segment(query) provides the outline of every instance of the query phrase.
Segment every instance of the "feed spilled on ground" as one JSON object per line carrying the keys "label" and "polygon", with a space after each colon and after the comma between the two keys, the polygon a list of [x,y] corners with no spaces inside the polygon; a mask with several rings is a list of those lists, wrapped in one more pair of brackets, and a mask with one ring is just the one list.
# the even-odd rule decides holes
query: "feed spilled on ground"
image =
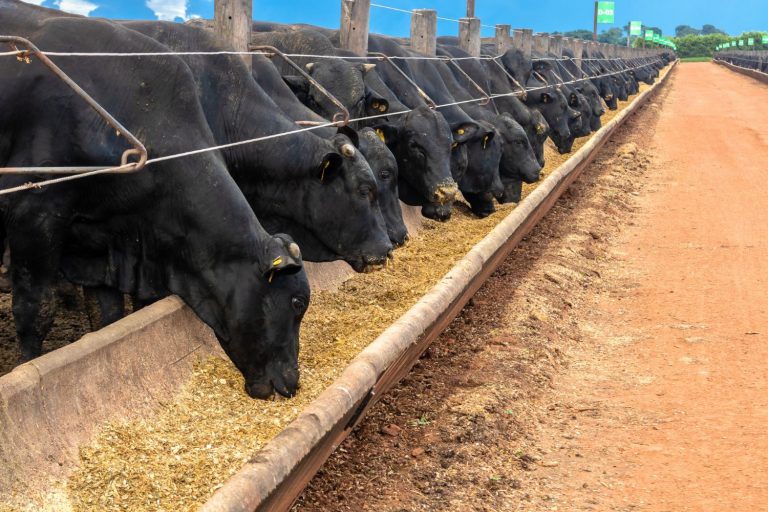
{"label": "feed spilled on ground", "polygon": [[[377,273],[356,275],[335,292],[314,293],[309,311],[302,326],[301,367],[301,388],[296,398],[269,402],[255,401],[244,395],[242,376],[229,361],[212,357],[198,364],[190,381],[174,399],[162,404],[153,415],[146,418],[112,423],[103,427],[90,445],[81,448],[81,463],[66,484],[70,502],[74,510],[189,510],[204,501],[268,441],[289,423],[340,374],[346,364],[421,297],[474,245],[511,211],[513,206],[500,206],[496,214],[481,220],[474,218],[463,205],[458,205],[451,220],[446,225],[426,220],[424,229],[396,252],[394,264]],[[557,154],[548,143],[545,177],[569,157]],[[575,142],[574,152],[590,139],[583,137]],[[617,114],[609,111],[602,119],[606,123]],[[524,192],[529,193],[536,186],[526,186]]]}

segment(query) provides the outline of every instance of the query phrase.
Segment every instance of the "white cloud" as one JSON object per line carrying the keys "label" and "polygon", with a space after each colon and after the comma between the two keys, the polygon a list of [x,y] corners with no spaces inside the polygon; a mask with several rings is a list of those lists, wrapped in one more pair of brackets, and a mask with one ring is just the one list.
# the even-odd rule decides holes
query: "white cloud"
{"label": "white cloud", "polygon": [[146,0],[146,4],[155,14],[159,20],[172,21],[178,18],[185,20],[189,19],[189,15],[187,10],[188,4],[188,0]]}
{"label": "white cloud", "polygon": [[59,0],[54,3],[58,7],[63,11],[84,16],[89,16],[91,12],[97,9],[99,5],[90,2],[86,0]]}

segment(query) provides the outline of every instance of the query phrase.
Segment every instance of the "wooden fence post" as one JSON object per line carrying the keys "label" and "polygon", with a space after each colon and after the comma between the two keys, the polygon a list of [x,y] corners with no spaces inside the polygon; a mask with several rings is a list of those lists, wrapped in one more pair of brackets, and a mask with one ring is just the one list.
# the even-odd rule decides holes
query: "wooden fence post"
{"label": "wooden fence post", "polygon": [[500,24],[495,26],[495,39],[496,49],[497,55],[501,55],[505,53],[511,46],[511,36],[510,38],[511,25]]}
{"label": "wooden fence post", "polygon": [[582,64],[584,44],[583,40],[575,38],[571,40],[571,48],[574,55],[573,60],[578,69],[583,69]]}
{"label": "wooden fence post", "polygon": [[479,18],[473,17],[471,18],[464,18],[460,19],[459,28],[459,47],[474,57],[480,57],[481,41],[480,34],[481,22]]}
{"label": "wooden fence post", "polygon": [[341,8],[340,43],[341,48],[349,50],[361,56],[367,56],[370,12],[370,6],[371,0],[341,0],[342,7]]}
{"label": "wooden fence post", "polygon": [[437,13],[435,10],[423,9],[416,9],[412,11],[411,24],[411,47],[416,51],[431,56],[436,55],[436,43]]}
{"label": "wooden fence post", "polygon": [[549,52],[549,48],[550,36],[547,34],[538,34],[533,36],[533,50],[536,55],[546,57]]}
{"label": "wooden fence post", "polygon": [[[214,30],[216,34],[222,41],[236,51],[249,51],[252,27],[252,0],[215,0]],[[251,57],[244,54],[243,59],[250,70],[251,64]]]}
{"label": "wooden fence post", "polygon": [[531,29],[514,29],[514,36],[511,43],[513,47],[520,50],[523,54],[525,58],[530,59],[532,54],[533,37],[533,33]]}
{"label": "wooden fence post", "polygon": [[549,53],[553,55],[558,58],[562,56],[563,44],[563,36],[559,35],[555,35],[550,37],[549,44]]}

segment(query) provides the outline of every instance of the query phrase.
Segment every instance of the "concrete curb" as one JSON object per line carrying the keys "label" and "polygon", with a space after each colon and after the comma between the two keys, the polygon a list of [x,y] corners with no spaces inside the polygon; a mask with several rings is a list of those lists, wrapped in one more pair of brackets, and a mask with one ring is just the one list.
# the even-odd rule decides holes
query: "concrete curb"
{"label": "concrete curb", "polygon": [[[518,242],[549,209],[592,160],[608,138],[666,82],[677,63],[676,61],[662,80],[636,98],[632,104],[606,125],[564,164],[556,170],[506,217],[494,230],[475,246],[434,288],[384,332],[347,366],[339,378],[302,412],[298,418],[272,440],[250,461],[226,482],[200,510],[206,512],[244,512],[256,510],[273,511],[286,510],[322,463],[348,434],[367,409],[405,373],[435,336],[456,316],[466,302]],[[391,372],[393,379],[387,380],[387,372]]]}
{"label": "concrete curb", "polygon": [[759,81],[763,83],[768,84],[768,74],[752,69],[746,68],[739,66],[723,61],[715,59],[714,62],[731,70],[740,74],[748,76]]}

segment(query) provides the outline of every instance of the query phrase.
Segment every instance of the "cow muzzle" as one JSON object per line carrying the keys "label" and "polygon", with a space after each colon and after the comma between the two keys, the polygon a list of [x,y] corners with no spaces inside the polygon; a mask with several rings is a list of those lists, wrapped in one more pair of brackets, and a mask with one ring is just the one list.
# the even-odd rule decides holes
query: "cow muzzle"
{"label": "cow muzzle", "polygon": [[438,186],[433,194],[431,202],[441,205],[451,204],[455,199],[459,190],[457,184],[452,180]]}
{"label": "cow muzzle", "polygon": [[286,398],[292,398],[296,393],[299,388],[299,370],[297,366],[286,366],[279,370],[275,369],[269,369],[264,377],[255,381],[246,381],[245,385],[245,389],[248,395],[252,398],[267,400],[277,395]]}

